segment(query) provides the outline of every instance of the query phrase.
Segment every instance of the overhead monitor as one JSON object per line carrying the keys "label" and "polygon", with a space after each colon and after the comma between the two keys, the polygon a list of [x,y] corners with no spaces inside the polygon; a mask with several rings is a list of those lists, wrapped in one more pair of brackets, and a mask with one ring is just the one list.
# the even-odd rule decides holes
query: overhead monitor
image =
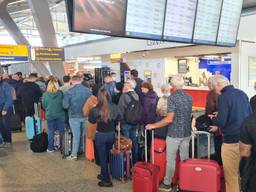
{"label": "overhead monitor", "polygon": [[222,0],[198,0],[197,11],[195,23],[194,32],[193,43],[204,44],[210,44],[214,45],[216,44],[218,28],[219,24],[221,9],[222,4]]}
{"label": "overhead monitor", "polygon": [[166,40],[184,42],[192,42],[193,34],[193,30],[195,19],[197,0],[167,0],[165,19],[165,21],[163,39]]}
{"label": "overhead monitor", "polygon": [[126,21],[126,35],[131,37],[146,38],[160,40],[162,39],[162,35],[164,22],[164,17],[166,0],[154,0],[150,1],[146,0],[128,0],[127,8]]}
{"label": "overhead monitor", "polygon": [[220,23],[219,28],[217,41],[217,45],[228,46],[235,46],[236,42],[239,25],[240,21],[240,17],[242,8],[243,0],[223,0],[223,4],[222,9]]}
{"label": "overhead monitor", "polygon": [[100,34],[113,36],[148,39],[151,40],[158,40],[189,43],[200,44],[228,46],[234,46],[236,41],[243,0],[149,0],[66,0],[69,24],[71,31],[83,33]]}
{"label": "overhead monitor", "polygon": [[74,0],[73,9],[73,30],[77,32],[95,33],[100,34],[112,35],[123,36],[125,33],[125,26],[126,4],[127,4],[126,0],[85,0]]}

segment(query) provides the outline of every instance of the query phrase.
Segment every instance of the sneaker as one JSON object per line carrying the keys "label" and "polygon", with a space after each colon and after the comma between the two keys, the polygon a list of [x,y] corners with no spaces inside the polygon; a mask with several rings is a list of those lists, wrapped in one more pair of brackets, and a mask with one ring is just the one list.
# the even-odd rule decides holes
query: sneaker
{"label": "sneaker", "polygon": [[102,181],[98,182],[98,185],[101,187],[113,187],[113,186],[112,182],[108,181]]}
{"label": "sneaker", "polygon": [[172,190],[172,189],[171,185],[166,185],[162,182],[160,185],[159,190],[162,191],[171,192]]}
{"label": "sneaker", "polygon": [[4,143],[4,147],[7,148],[11,147],[11,143],[6,143],[8,142]]}
{"label": "sneaker", "polygon": [[71,156],[69,156],[65,159],[70,160],[75,160],[76,162],[77,158],[78,157],[74,157],[70,155]]}
{"label": "sneaker", "polygon": [[54,151],[55,150],[51,150],[47,149],[47,153],[53,153]]}

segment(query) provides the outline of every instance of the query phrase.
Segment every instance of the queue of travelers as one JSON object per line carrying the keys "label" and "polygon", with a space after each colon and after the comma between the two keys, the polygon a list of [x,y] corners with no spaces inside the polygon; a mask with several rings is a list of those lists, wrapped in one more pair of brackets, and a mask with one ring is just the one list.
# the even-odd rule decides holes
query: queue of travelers
{"label": "queue of travelers", "polygon": [[[179,151],[181,161],[189,158],[189,151],[191,132],[192,97],[184,91],[184,80],[182,76],[176,74],[171,78],[170,85],[162,85],[160,98],[156,93],[152,84],[139,78],[137,70],[132,70],[130,79],[123,83],[113,81],[112,76],[105,76],[103,85],[84,83],[84,79],[80,75],[64,76],[62,85],[56,77],[50,76],[47,80],[32,73],[24,80],[19,72],[9,77],[5,74],[1,76],[0,87],[0,131],[3,142],[0,147],[9,147],[12,142],[11,130],[9,124],[11,115],[15,107],[23,120],[27,116],[34,116],[34,103],[41,102],[46,115],[48,130],[48,153],[54,152],[54,133],[57,128],[61,139],[64,129],[68,127],[72,130],[73,138],[71,155],[66,158],[70,160],[78,160],[78,154],[81,142],[85,151],[86,144],[94,146],[94,156],[100,166],[99,181],[98,185],[102,187],[113,187],[109,170],[109,154],[115,141],[116,125],[121,122],[121,134],[132,139],[132,163],[135,164],[138,160],[139,147],[138,142],[138,127],[149,130],[147,141],[150,147],[152,130],[158,132],[158,128],[166,127],[165,132],[167,150],[166,175],[159,188],[165,191],[172,191],[171,179],[174,175],[177,151]],[[211,123],[209,131],[214,135],[215,149],[214,159],[223,167],[227,192],[240,192],[239,172],[240,158],[250,160],[251,169],[255,171],[256,147],[256,135],[255,96],[250,101],[247,95],[242,91],[233,87],[227,78],[221,75],[215,75],[208,79],[209,92],[207,98],[205,115]],[[127,116],[127,110],[132,102],[142,106],[141,120],[132,124]],[[246,186],[248,191],[253,191],[255,174],[250,173],[251,177],[241,181]]]}

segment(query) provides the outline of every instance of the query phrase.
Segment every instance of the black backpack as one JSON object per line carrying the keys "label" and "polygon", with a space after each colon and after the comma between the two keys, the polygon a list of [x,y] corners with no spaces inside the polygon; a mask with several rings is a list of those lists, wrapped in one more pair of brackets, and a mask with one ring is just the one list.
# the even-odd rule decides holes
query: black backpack
{"label": "black backpack", "polygon": [[47,150],[48,146],[48,134],[44,132],[43,132],[39,134],[34,136],[30,145],[31,150],[34,152],[38,153],[45,152]]}
{"label": "black backpack", "polygon": [[196,118],[196,122],[195,127],[196,127],[198,131],[204,131],[209,132],[209,127],[211,124],[211,123],[207,115],[203,114],[205,115],[202,115]]}
{"label": "black backpack", "polygon": [[143,116],[143,109],[141,103],[140,104],[139,100],[135,100],[135,99],[130,93],[126,94],[131,98],[131,100],[126,109],[124,117],[125,118],[125,122],[132,125],[136,125],[140,123],[141,123]]}

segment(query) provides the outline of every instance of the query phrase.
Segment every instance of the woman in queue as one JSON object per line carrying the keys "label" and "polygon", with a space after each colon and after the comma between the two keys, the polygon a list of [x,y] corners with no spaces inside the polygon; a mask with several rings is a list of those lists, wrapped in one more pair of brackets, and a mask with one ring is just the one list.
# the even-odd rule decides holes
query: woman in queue
{"label": "woman in queue", "polygon": [[99,155],[100,165],[101,169],[100,174],[96,177],[101,181],[97,184],[101,187],[112,187],[113,185],[110,178],[109,167],[109,155],[113,145],[115,141],[115,120],[117,120],[118,116],[118,111],[116,105],[112,104],[111,100],[111,96],[106,88],[102,87],[99,91],[97,96],[98,102],[96,106],[90,110],[89,117],[88,119],[90,123],[97,124],[95,142],[97,151]]}

